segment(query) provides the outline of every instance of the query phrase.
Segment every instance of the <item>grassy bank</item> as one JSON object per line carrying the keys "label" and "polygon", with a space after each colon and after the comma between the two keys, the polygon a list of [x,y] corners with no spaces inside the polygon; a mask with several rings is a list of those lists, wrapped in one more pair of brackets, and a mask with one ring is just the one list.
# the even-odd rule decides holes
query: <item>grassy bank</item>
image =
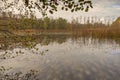
{"label": "grassy bank", "polygon": [[86,27],[82,28],[69,30],[58,30],[60,29],[52,30],[40,30],[32,29],[18,30],[11,30],[11,34],[12,33],[15,35],[21,36],[34,35],[44,35],[42,34],[51,35],[68,35],[81,36],[85,36],[100,37],[104,37],[108,38],[106,37],[111,38],[120,38],[120,27]]}

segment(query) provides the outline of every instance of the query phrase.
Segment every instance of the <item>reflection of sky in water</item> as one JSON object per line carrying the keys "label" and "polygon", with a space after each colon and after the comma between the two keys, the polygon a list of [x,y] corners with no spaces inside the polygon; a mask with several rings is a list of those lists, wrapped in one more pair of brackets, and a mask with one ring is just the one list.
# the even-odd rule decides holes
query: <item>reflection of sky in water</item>
{"label": "reflection of sky in water", "polygon": [[[104,41],[100,43],[97,43],[100,41],[96,39],[96,40],[90,38],[88,39],[79,38],[78,40],[68,39],[65,43],[59,44],[55,42],[48,45],[43,45],[37,44],[36,47],[40,49],[37,51],[33,49],[31,50],[26,49],[22,49],[22,51],[25,53],[20,55],[13,58],[8,58],[12,55],[16,55],[15,51],[20,50],[18,49],[14,49],[14,50],[10,56],[6,59],[1,59],[0,62],[0,66],[5,66],[5,68],[13,67],[12,68],[12,69],[8,71],[7,72],[7,73],[12,72],[16,72],[21,71],[25,73],[30,70],[34,70],[38,71],[38,73],[40,80],[49,80],[54,78],[58,80],[62,79],[67,80],[67,79],[70,80],[82,79],[86,80],[91,79],[89,80],[97,79],[97,80],[99,79],[104,80],[102,79],[109,80],[114,80],[119,78],[120,70],[120,54],[118,54],[120,50],[120,47],[114,42]],[[114,53],[117,53],[117,55],[114,55]],[[1,55],[2,53],[2,52],[0,53]]]}
{"label": "reflection of sky in water", "polygon": [[120,4],[115,4],[111,6],[114,8],[120,8]]}

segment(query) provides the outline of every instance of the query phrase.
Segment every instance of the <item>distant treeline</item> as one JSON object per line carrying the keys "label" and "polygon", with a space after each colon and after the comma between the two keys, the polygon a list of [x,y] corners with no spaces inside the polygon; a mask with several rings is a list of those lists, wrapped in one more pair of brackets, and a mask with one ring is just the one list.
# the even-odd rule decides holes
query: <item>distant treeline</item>
{"label": "distant treeline", "polygon": [[108,23],[109,24],[105,24],[99,20],[96,22],[95,23],[92,17],[90,18],[91,17],[85,18],[83,19],[84,23],[83,24],[81,18],[83,17],[80,18],[81,21],[78,21],[78,19],[74,19],[70,22],[69,22],[65,19],[61,18],[55,19],[46,17],[44,18],[39,18],[39,19],[37,18],[32,14],[28,16],[29,15],[25,15],[17,14],[19,15],[12,14],[12,12],[4,12],[0,13],[0,29],[2,30],[21,29],[19,30],[24,29],[35,29],[50,30],[55,30],[53,29],[57,30],[60,29],[69,30],[80,29],[86,27],[113,27],[120,26],[120,18],[118,18],[115,22],[114,21],[111,25],[109,20]]}

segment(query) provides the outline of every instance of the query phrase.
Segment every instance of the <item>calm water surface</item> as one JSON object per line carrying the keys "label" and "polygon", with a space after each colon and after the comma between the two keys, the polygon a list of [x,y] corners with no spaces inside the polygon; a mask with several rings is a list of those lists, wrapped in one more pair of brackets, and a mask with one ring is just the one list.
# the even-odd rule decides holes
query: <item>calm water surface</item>
{"label": "calm water surface", "polygon": [[[85,38],[82,37],[78,38],[68,38],[64,41],[59,43],[55,41],[51,42],[50,43],[46,45],[39,43],[36,44],[34,48],[30,49],[28,48],[16,47],[11,50],[6,50],[8,51],[1,50],[0,53],[0,80],[47,80],[119,80],[120,78],[120,46],[114,41],[105,39],[105,40],[94,39],[90,38]],[[56,39],[59,40],[59,38]]]}

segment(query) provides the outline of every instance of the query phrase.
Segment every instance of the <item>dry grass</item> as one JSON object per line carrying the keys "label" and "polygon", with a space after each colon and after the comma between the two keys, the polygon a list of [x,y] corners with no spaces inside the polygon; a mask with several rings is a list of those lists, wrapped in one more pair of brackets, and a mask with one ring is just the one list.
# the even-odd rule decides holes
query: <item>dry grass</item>
{"label": "dry grass", "polygon": [[90,28],[86,27],[84,28],[82,28],[70,30],[38,30],[32,29],[18,30],[12,30],[13,33],[17,35],[34,35],[49,34],[70,34],[78,36],[86,36],[101,37],[112,37],[110,38],[114,37],[118,37],[119,39],[120,35],[120,28],[118,27],[88,27]]}

